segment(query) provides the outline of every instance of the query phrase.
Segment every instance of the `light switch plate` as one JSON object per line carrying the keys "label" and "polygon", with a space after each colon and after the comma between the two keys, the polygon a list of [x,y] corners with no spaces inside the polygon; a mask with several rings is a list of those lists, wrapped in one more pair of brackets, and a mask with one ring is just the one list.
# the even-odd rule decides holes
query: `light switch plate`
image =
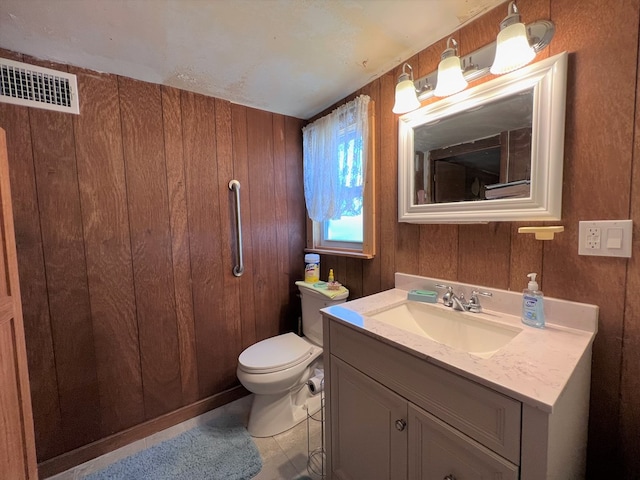
{"label": "light switch plate", "polygon": [[632,220],[605,220],[601,221],[579,221],[579,246],[578,251],[579,255],[622,257],[630,258],[632,249]]}

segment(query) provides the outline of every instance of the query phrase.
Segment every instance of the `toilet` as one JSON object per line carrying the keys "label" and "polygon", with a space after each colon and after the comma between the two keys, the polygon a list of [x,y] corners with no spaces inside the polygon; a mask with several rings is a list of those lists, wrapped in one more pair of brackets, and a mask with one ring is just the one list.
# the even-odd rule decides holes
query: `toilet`
{"label": "toilet", "polygon": [[267,437],[281,433],[291,428],[306,418],[307,410],[311,415],[320,409],[321,396],[316,390],[313,394],[307,383],[315,375],[316,369],[322,368],[322,317],[318,310],[344,302],[348,296],[348,291],[331,298],[323,293],[309,286],[299,285],[301,296],[303,338],[293,333],[287,333],[266,339],[250,346],[241,353],[238,360],[237,376],[242,385],[254,395],[247,430],[252,437]]}

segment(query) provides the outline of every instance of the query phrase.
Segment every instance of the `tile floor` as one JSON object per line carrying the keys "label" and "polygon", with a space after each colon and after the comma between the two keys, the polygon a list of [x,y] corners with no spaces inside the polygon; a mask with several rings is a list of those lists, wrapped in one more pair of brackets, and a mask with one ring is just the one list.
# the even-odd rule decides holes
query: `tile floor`
{"label": "tile floor", "polygon": [[[312,449],[320,446],[321,432],[321,423],[317,421],[310,421],[308,428],[306,420],[293,428],[276,436],[265,438],[254,438],[255,443],[261,455],[263,463],[262,469],[252,480],[320,480],[321,476],[307,469],[308,433],[310,437],[310,445]],[[48,480],[80,480],[88,474],[104,468],[108,465],[162,441],[173,437],[200,424],[205,423],[218,416],[231,414],[238,415],[244,415],[247,419],[252,399],[251,395],[226,405],[140,440],[47,479]]]}

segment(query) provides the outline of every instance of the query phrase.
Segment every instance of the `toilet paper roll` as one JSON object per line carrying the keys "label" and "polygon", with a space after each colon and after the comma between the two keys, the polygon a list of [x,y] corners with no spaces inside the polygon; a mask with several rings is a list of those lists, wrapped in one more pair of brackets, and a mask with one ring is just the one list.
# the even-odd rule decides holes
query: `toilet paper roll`
{"label": "toilet paper roll", "polygon": [[313,377],[309,379],[307,383],[309,390],[312,395],[316,395],[322,391],[324,386],[324,375],[320,374]]}

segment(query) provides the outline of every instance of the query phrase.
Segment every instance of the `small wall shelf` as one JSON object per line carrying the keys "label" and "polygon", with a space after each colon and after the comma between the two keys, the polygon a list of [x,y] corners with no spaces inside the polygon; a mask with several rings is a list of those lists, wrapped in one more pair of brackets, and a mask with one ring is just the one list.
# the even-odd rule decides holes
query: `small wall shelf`
{"label": "small wall shelf", "polygon": [[564,226],[538,226],[534,227],[518,227],[518,233],[531,233],[535,234],[535,240],[553,240],[555,233],[559,233],[564,231]]}

